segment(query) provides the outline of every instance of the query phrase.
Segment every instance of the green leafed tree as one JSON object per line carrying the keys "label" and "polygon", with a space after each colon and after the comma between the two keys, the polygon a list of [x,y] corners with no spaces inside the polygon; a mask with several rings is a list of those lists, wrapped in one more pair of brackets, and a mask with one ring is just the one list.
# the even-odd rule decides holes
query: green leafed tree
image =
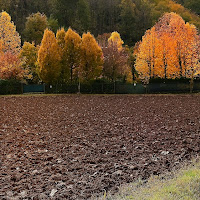
{"label": "green leafed tree", "polygon": [[48,28],[51,29],[55,34],[59,28],[58,20],[53,18],[52,14],[48,19]]}
{"label": "green leafed tree", "polygon": [[79,0],[77,3],[76,18],[75,23],[73,27],[74,28],[80,33],[82,33],[90,30],[91,28],[91,17],[90,8],[87,0]]}
{"label": "green leafed tree", "polygon": [[135,40],[135,35],[134,37],[136,26],[136,7],[132,0],[122,0],[120,6],[121,10],[120,15],[120,21],[119,25],[120,29],[120,33],[121,33],[123,38],[129,43],[133,41],[134,38]]}
{"label": "green leafed tree", "polygon": [[41,41],[43,37],[44,31],[48,26],[48,23],[46,15],[42,14],[38,12],[34,14],[32,14],[28,17],[25,25],[24,34],[26,41],[30,42],[34,42],[36,45],[40,44]]}
{"label": "green leafed tree", "polygon": [[53,32],[47,29],[46,29],[44,33],[44,35],[41,44],[38,54],[38,62],[39,66],[38,71],[39,76],[43,82],[48,83],[55,83],[58,79],[60,75],[60,69],[61,69],[60,65],[60,61],[61,59],[59,46],[57,42],[56,38]]}
{"label": "green leafed tree", "polygon": [[72,26],[72,28],[75,21],[75,16],[77,5],[78,0],[51,0],[52,10],[53,13],[52,13],[57,20],[58,18],[59,25],[67,27]]}

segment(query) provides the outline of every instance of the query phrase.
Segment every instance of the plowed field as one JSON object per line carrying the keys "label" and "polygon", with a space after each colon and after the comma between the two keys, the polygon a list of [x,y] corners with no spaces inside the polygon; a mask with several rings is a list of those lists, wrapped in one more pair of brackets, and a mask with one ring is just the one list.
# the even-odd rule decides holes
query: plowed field
{"label": "plowed field", "polygon": [[123,95],[93,95],[66,95],[61,96],[41,96],[11,97],[0,97],[0,199],[86,199],[98,194],[103,195],[104,191],[116,192],[119,185],[130,182],[140,177],[146,179],[152,174],[158,174],[170,170],[185,160],[189,160],[192,156],[200,154],[200,95],[137,95],[133,96]]}

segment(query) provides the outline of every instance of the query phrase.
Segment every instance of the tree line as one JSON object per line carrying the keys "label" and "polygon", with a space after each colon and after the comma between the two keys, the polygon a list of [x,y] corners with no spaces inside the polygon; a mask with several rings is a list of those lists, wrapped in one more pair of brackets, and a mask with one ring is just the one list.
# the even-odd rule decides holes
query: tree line
{"label": "tree line", "polygon": [[[41,25],[43,30],[48,26],[55,33],[61,27],[67,29],[70,27],[75,30],[81,35],[85,32],[89,31],[96,37],[105,33],[109,33],[116,31],[120,33],[126,45],[132,46],[141,39],[147,29],[151,28],[162,15],[167,12],[175,12],[181,16],[186,21],[193,24],[199,28],[200,28],[200,20],[198,16],[200,5],[199,1],[191,0],[176,0],[176,2],[171,0],[97,0],[45,0],[41,1],[37,0],[0,0],[0,9],[5,11],[11,15],[12,19],[17,26],[17,30],[21,36],[23,42],[26,41],[31,42],[32,37],[36,37],[36,33],[32,33],[28,30],[32,24],[32,26],[36,26],[36,22],[32,18],[33,14],[40,12],[43,16],[43,20],[46,20],[46,24]],[[196,16],[193,12],[197,14]],[[41,43],[41,36],[40,41]]]}
{"label": "tree line", "polygon": [[[91,81],[102,80],[115,83],[117,81],[125,82],[142,81],[147,84],[151,78],[157,78],[171,79],[178,78],[188,78],[193,79],[199,76],[200,60],[200,43],[198,31],[195,25],[185,22],[181,16],[173,12],[164,14],[153,27],[146,31],[141,41],[137,42],[133,48],[129,48],[124,42],[118,32],[106,33],[94,37],[89,31],[85,32],[81,35],[72,28],[64,29],[65,28],[58,29],[55,33],[48,25],[46,16],[40,13],[33,14],[29,17],[30,27],[26,31],[28,37],[30,30],[30,37],[32,42],[24,42],[21,47],[21,39],[16,27],[8,13],[4,11],[0,13],[0,79],[16,79],[31,83],[37,83],[41,82],[50,83],[68,83],[72,84],[83,83],[90,83]],[[39,26],[37,30],[32,24]],[[33,31],[36,31],[32,36]],[[44,31],[41,30],[45,27]]]}
{"label": "tree line", "polygon": [[122,46],[123,42],[118,32],[114,32],[110,34],[99,37],[99,44],[91,32],[83,33],[81,36],[75,31],[70,28],[66,31],[63,27],[57,31],[55,35],[51,29],[46,28],[42,37],[41,44],[37,45],[33,42],[25,42],[21,48],[21,41],[19,33],[17,32],[14,24],[11,20],[10,15],[4,11],[5,12],[0,13],[0,48],[0,79],[16,79],[23,80],[30,83],[38,83],[42,81],[46,83],[66,83],[89,82],[94,80],[103,79],[113,82],[117,80],[132,82],[132,77],[131,68],[128,64],[128,49]]}

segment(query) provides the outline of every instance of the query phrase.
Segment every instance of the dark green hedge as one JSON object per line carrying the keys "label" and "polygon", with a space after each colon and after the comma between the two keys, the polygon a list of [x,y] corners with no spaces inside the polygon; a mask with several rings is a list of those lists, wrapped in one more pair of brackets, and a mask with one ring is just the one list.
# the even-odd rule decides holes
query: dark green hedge
{"label": "dark green hedge", "polygon": [[0,95],[13,94],[22,94],[22,83],[21,85],[20,81],[14,80],[0,80]]}

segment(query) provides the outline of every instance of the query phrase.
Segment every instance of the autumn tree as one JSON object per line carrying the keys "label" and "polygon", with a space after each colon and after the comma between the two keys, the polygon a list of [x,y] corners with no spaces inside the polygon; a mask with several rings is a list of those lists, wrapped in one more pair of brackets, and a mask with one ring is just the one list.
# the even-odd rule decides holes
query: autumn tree
{"label": "autumn tree", "polygon": [[22,59],[24,68],[28,68],[32,76],[31,82],[36,83],[38,83],[39,79],[37,72],[37,59],[38,47],[36,47],[34,43],[25,42],[20,52],[20,58]]}
{"label": "autumn tree", "polygon": [[16,27],[12,21],[10,15],[6,12],[1,12],[0,15],[0,37],[2,44],[2,50],[5,54],[7,52],[11,52],[14,54],[18,54],[20,50],[21,46],[21,40],[19,35],[17,31],[16,32]]}
{"label": "autumn tree", "polygon": [[53,32],[47,29],[46,29],[44,33],[44,35],[41,44],[38,54],[38,61],[39,67],[38,71],[40,79],[46,83],[53,83],[57,81],[60,74],[60,62],[61,58],[59,52],[60,52],[58,42],[57,44],[56,38]]}
{"label": "autumn tree", "polygon": [[40,44],[41,41],[43,37],[44,31],[48,26],[48,23],[46,15],[42,14],[38,12],[34,14],[32,14],[28,17],[25,25],[24,34],[26,41],[30,42],[34,42],[36,45]]}
{"label": "autumn tree", "polygon": [[27,70],[23,68],[21,60],[19,57],[20,48],[21,44],[21,40],[19,35],[14,24],[11,20],[11,19],[10,15],[6,12],[1,12],[0,15],[0,78],[3,79],[22,79],[27,75],[28,77],[28,73]]}
{"label": "autumn tree", "polygon": [[[170,76],[174,75],[179,78],[183,77],[188,78],[188,66],[189,68],[192,66],[187,64],[188,56],[193,55],[192,58],[196,54],[194,51],[193,44],[194,44],[198,34],[195,26],[185,22],[180,16],[174,13],[170,13],[164,15],[155,26],[159,31],[161,33],[162,33],[159,37],[162,41],[163,45],[169,45],[166,49],[169,53],[168,57],[169,61],[169,65],[168,69],[169,73]],[[167,39],[168,37],[168,41],[167,43]]]}
{"label": "autumn tree", "polygon": [[[78,33],[77,33],[70,28],[69,27],[68,31],[67,31],[64,39],[65,39],[64,57],[64,61],[66,62],[65,66],[65,70],[63,71],[69,71],[69,78],[71,83],[73,82],[74,76],[76,76],[76,80],[77,78],[77,74],[75,75],[75,74],[75,70],[76,72],[79,70],[77,69],[80,65],[81,61],[81,38]],[[90,48],[89,46],[87,47]],[[89,45],[91,44],[87,44]]]}
{"label": "autumn tree", "polygon": [[104,47],[108,46],[108,39],[110,38],[111,34],[112,33],[104,33],[102,34],[97,36],[97,39],[96,37],[98,44],[102,47]]}
{"label": "autumn tree", "polygon": [[109,80],[114,83],[118,80],[119,81],[123,81],[132,82],[132,74],[130,66],[128,64],[128,53],[125,49],[119,50],[115,44],[113,44],[103,48],[102,47],[104,56],[103,73],[103,77]]}
{"label": "autumn tree", "polygon": [[19,80],[28,79],[32,78],[32,75],[30,73],[29,69],[25,68],[23,65],[21,60],[18,55],[14,54],[10,52],[6,52],[0,56],[0,79],[6,79],[11,80],[9,79]]}
{"label": "autumn tree", "polygon": [[89,33],[84,33],[82,37],[81,52],[81,67],[79,71],[81,80],[85,82],[88,82],[95,79],[99,78],[102,72],[103,59],[103,55],[101,47],[98,44],[93,36],[88,32]]}
{"label": "autumn tree", "polygon": [[196,48],[194,48],[194,44],[196,44],[197,32],[196,27],[187,23],[178,15],[174,13],[167,13],[158,21],[154,27],[147,31],[143,37],[138,49],[139,49],[137,56],[136,63],[136,68],[140,75],[141,79],[147,79],[159,77],[162,78],[179,78],[183,77],[188,78],[190,77],[189,72],[193,66],[188,60],[194,59],[197,52]]}
{"label": "autumn tree", "polygon": [[132,74],[130,66],[128,64],[128,53],[125,48],[122,47],[123,41],[121,38],[119,33],[115,32],[114,31],[108,39],[108,41],[107,46],[105,42],[102,43],[102,48],[104,57],[103,72],[103,77],[109,80],[114,83],[118,80],[123,81],[132,82]]}
{"label": "autumn tree", "polygon": [[108,40],[108,44],[111,45],[116,45],[119,50],[123,49],[122,48],[123,43],[124,43],[122,39],[121,38],[119,33],[115,31],[116,32],[112,32],[112,33]]}
{"label": "autumn tree", "polygon": [[[160,40],[158,40],[156,34],[154,26],[151,30],[146,31],[146,32],[142,39],[142,42],[139,43],[138,50],[137,49],[136,70],[139,72],[141,80],[142,79],[146,79],[146,81],[150,78],[154,78],[157,76],[162,77],[163,73],[164,75],[163,68],[162,66],[162,70],[157,68],[157,64],[159,67],[160,60],[165,59],[165,57],[162,57],[160,54],[162,46],[163,47]],[[166,53],[165,50],[164,53]],[[157,59],[160,58],[159,60]]]}
{"label": "autumn tree", "polygon": [[57,30],[56,36],[57,42],[60,48],[60,49],[61,52],[59,53],[63,54],[64,53],[65,45],[65,37],[66,33],[64,29],[65,28],[60,28],[62,29]]}

